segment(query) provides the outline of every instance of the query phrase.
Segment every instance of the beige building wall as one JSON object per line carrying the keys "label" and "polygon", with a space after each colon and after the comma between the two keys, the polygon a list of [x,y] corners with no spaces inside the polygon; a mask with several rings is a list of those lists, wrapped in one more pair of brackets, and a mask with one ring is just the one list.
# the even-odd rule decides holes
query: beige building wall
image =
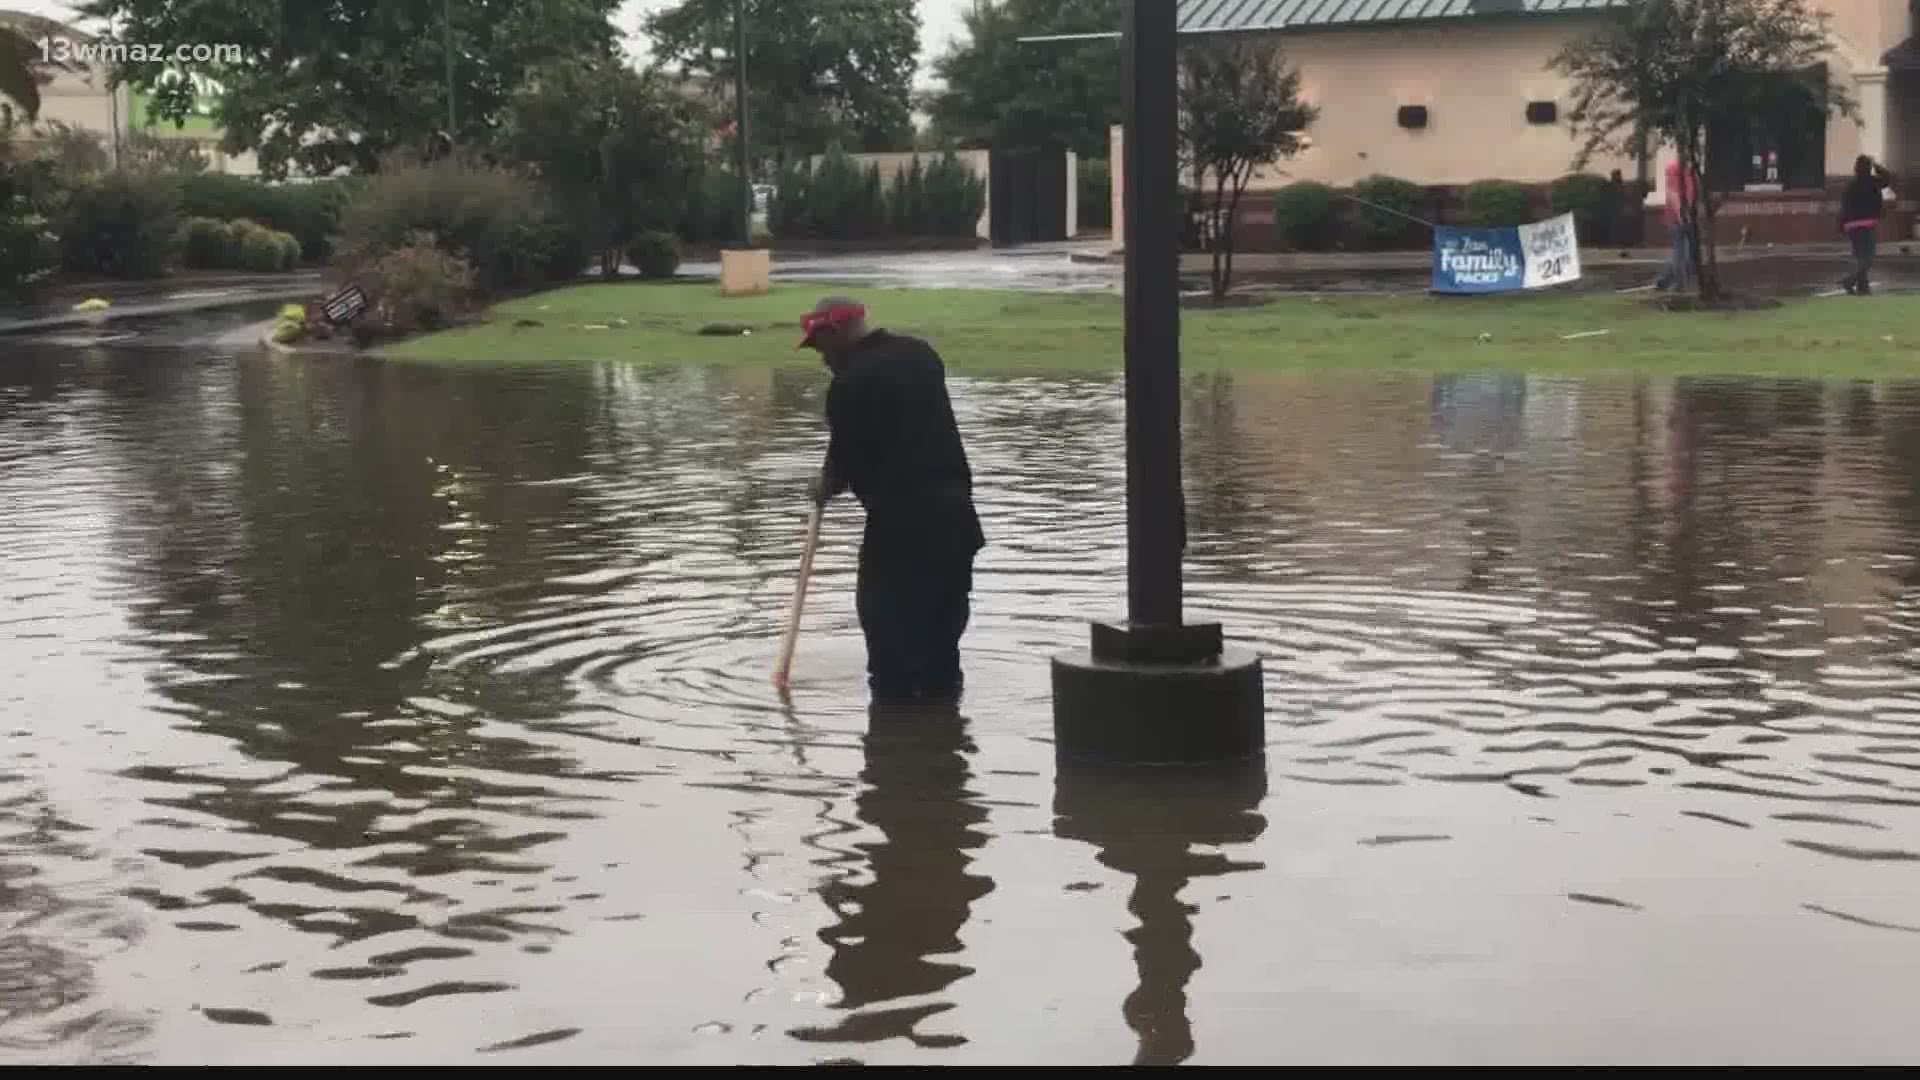
{"label": "beige building wall", "polygon": [[[53,71],[51,80],[41,87],[41,103],[36,125],[60,123],[98,136],[111,161],[133,129],[131,93],[125,86],[109,91],[104,67],[94,66]],[[150,129],[150,133],[164,139],[194,141],[208,161],[208,171],[250,176],[259,174],[256,154],[227,154],[217,139],[181,132],[163,124]],[[22,145],[33,145],[36,136],[28,134],[21,137]]]}
{"label": "beige building wall", "polygon": [[1907,0],[1823,0],[1817,5],[1831,16],[1831,31],[1835,41],[1833,76],[1850,78],[1861,115],[1853,122],[1836,117],[1828,123],[1827,164],[1829,174],[1849,174],[1854,158],[1864,152],[1899,169],[1905,156],[1897,122],[1900,110],[1890,96],[1891,80],[1880,58],[1908,36],[1911,20]]}
{"label": "beige building wall", "polygon": [[[1514,23],[1440,24],[1379,30],[1319,30],[1276,35],[1286,61],[1301,71],[1303,97],[1322,108],[1306,150],[1291,160],[1257,174],[1249,190],[1275,189],[1305,179],[1343,187],[1377,173],[1431,185],[1502,179],[1542,184],[1572,171],[1579,146],[1565,117],[1572,104],[1570,83],[1547,66],[1561,47],[1597,26],[1595,18],[1569,17]],[[1888,72],[1880,58],[1914,32],[1907,0],[1817,0],[1816,6],[1830,15],[1835,48],[1829,62],[1833,78],[1846,80],[1860,107],[1857,119],[1833,117],[1828,124],[1826,153],[1829,176],[1848,173],[1857,154],[1869,153],[1902,174],[1920,171],[1920,73]],[[1123,244],[1123,128],[1114,126],[1110,139],[1115,244]],[[1633,179],[1638,168],[1629,155],[1596,155],[1585,170],[1603,175],[1614,169]],[[1524,112],[1531,101],[1556,101],[1560,115],[1552,125],[1530,124]],[[1650,205],[1662,201],[1658,186],[1672,150],[1656,147],[1650,165]],[[1398,126],[1398,110],[1407,104],[1427,107],[1427,127],[1413,131]]]}
{"label": "beige building wall", "polygon": [[[1465,184],[1490,178],[1545,183],[1573,171],[1578,145],[1564,117],[1571,104],[1570,83],[1547,68],[1552,55],[1594,23],[1589,19],[1569,18],[1502,24],[1443,25],[1285,35],[1279,39],[1285,60],[1301,71],[1303,98],[1319,106],[1322,114],[1308,134],[1310,146],[1293,159],[1256,175],[1252,189],[1275,188],[1303,179],[1344,186],[1378,173],[1428,184]],[[1525,115],[1528,102],[1557,101],[1561,117],[1551,125],[1530,124]],[[1426,106],[1427,127],[1411,131],[1398,125],[1401,106]],[[1596,158],[1586,169],[1604,175],[1614,167],[1634,176],[1631,158],[1610,156]]]}
{"label": "beige building wall", "polygon": [[116,91],[107,90],[105,69],[85,68],[75,71],[57,71],[49,82],[41,87],[41,102],[37,122],[43,124],[58,122],[99,136],[110,154],[114,151],[116,131],[123,137],[129,128],[130,95],[124,87]]}

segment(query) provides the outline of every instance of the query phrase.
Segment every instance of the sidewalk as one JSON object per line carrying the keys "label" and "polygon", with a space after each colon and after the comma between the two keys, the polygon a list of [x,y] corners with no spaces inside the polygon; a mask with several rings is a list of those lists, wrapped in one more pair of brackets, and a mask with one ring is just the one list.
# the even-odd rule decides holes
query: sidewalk
{"label": "sidewalk", "polygon": [[[1235,252],[1233,258],[1235,273],[1269,274],[1380,271],[1416,272],[1431,269],[1433,255],[1429,250],[1375,252]],[[1844,262],[1852,257],[1845,243],[1771,246],[1728,244],[1720,246],[1717,257],[1723,265],[1772,259]],[[1582,259],[1588,266],[1656,266],[1664,263],[1669,250],[1665,247],[1620,248],[1609,246],[1582,246]],[[1124,249],[1110,249],[1103,252],[1074,252],[1071,257],[1076,262],[1094,265],[1123,264]],[[1881,262],[1912,256],[1920,242],[1894,241],[1882,243],[1878,258]],[[1182,271],[1203,273],[1211,267],[1211,254],[1204,252],[1182,254]]]}

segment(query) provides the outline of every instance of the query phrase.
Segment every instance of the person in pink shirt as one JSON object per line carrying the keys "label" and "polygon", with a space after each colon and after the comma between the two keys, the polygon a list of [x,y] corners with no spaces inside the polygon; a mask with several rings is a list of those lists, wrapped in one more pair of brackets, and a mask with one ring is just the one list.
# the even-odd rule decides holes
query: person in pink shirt
{"label": "person in pink shirt", "polygon": [[1840,219],[1842,231],[1849,238],[1856,269],[1841,283],[1849,295],[1871,295],[1870,274],[1876,253],[1878,224],[1884,210],[1883,191],[1891,188],[1893,179],[1891,172],[1864,153],[1857,158],[1854,177],[1843,195]]}
{"label": "person in pink shirt", "polygon": [[1665,221],[1670,237],[1670,252],[1661,274],[1656,280],[1656,289],[1685,289],[1690,281],[1693,268],[1691,238],[1683,223],[1682,210],[1683,202],[1690,202],[1694,198],[1697,178],[1690,173],[1683,184],[1682,170],[1678,160],[1667,162],[1664,175],[1665,203]]}

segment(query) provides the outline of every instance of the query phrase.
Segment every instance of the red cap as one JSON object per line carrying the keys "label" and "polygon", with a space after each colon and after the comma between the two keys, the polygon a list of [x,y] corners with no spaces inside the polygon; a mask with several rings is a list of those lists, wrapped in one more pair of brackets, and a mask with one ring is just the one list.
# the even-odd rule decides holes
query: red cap
{"label": "red cap", "polygon": [[802,348],[811,345],[817,332],[823,328],[844,326],[865,317],[866,311],[863,305],[845,304],[809,312],[801,317],[801,325],[805,335],[797,347]]}

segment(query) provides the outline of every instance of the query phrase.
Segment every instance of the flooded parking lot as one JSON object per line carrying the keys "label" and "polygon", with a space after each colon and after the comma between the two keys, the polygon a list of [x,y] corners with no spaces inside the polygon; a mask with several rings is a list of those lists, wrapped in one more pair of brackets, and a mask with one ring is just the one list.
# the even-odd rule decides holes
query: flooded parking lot
{"label": "flooded parking lot", "polygon": [[600,367],[474,372],[107,343],[13,349],[0,366],[0,712],[0,1058],[13,1063],[1124,1063],[1898,1061],[1920,1050],[1899,991],[1920,953],[1920,384],[1365,374],[1195,376],[1188,383],[1189,610],[1266,657],[1270,736],[1265,775],[1151,783],[1055,772],[1046,660],[1124,602],[1123,398],[1117,375],[954,380],[986,525],[961,718],[906,725],[869,717],[851,593],[858,513],[840,504],[829,517],[788,704],[768,688],[804,530],[804,484],[824,445],[815,371]]}

